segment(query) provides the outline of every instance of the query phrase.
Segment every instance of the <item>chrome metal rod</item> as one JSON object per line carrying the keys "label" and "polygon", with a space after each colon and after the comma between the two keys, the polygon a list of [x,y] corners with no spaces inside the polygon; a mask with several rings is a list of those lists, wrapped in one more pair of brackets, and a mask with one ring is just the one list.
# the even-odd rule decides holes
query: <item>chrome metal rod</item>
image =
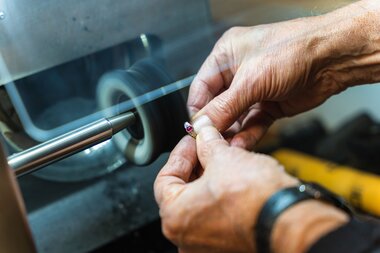
{"label": "chrome metal rod", "polygon": [[87,125],[58,137],[21,152],[8,157],[8,163],[10,167],[14,169],[17,177],[25,175],[34,172],[39,169],[57,161],[72,155],[100,143],[112,138],[113,135],[135,122],[136,117],[131,111],[108,119],[102,119],[91,124]]}

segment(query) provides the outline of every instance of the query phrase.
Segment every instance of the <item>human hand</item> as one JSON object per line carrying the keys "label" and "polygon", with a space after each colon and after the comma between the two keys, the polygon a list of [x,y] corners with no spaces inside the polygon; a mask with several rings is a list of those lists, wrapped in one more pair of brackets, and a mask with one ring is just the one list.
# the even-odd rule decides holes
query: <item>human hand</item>
{"label": "human hand", "polygon": [[[268,156],[252,153],[236,147],[232,147],[223,139],[218,131],[213,126],[204,126],[197,137],[197,143],[190,137],[186,135],[172,152],[168,161],[157,177],[154,187],[156,199],[159,205],[163,231],[164,235],[179,247],[181,253],[246,252],[256,252],[254,229],[257,217],[263,205],[271,195],[282,188],[296,185],[298,181],[286,173],[276,160]],[[318,239],[325,234],[347,221],[347,217],[342,212],[332,207],[317,201],[305,201],[286,211],[278,220],[273,230],[272,243],[274,252],[289,253],[299,253],[303,252]],[[197,154],[204,173],[200,175],[195,171],[198,165]]]}
{"label": "human hand", "polygon": [[[250,153],[242,149],[232,147],[223,139],[215,128],[208,126],[200,132],[197,138],[197,143],[189,136],[185,137],[172,152],[168,162],[159,174],[155,183],[155,195],[160,207],[160,213],[162,220],[164,234],[178,246],[182,252],[254,252],[253,228],[259,211],[267,198],[279,189],[286,186],[295,185],[297,180],[287,175],[282,166],[277,163],[274,159],[264,155]],[[198,178],[191,179],[198,162],[197,153],[200,165],[204,169],[204,173]]]}
{"label": "human hand", "polygon": [[253,27],[237,27],[227,31],[217,43],[196,77],[190,88],[188,107],[194,120],[206,114],[221,132],[227,131],[226,136],[231,137],[231,145],[250,149],[262,136],[274,120],[306,111],[319,105],[331,96],[340,92],[352,85],[374,82],[380,80],[378,62],[379,42],[372,36],[379,34],[378,17],[371,12],[380,6],[376,1],[361,1],[356,4],[322,16],[305,18],[278,23]]}

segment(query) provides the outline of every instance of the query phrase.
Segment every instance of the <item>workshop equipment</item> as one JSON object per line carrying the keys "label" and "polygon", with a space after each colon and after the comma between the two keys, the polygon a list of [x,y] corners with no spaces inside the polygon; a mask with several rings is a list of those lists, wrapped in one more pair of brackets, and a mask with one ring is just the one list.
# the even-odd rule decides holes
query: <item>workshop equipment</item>
{"label": "workshop equipment", "polygon": [[272,154],[285,168],[288,173],[304,181],[317,183],[325,187],[336,194],[342,197],[355,207],[376,216],[380,216],[380,176],[373,174],[361,171],[351,167],[340,165],[308,155],[299,152],[286,149],[280,149]]}
{"label": "workshop equipment", "polygon": [[[149,85],[143,85],[143,80],[135,80],[132,74],[128,77],[128,73],[133,73],[133,69],[129,71],[119,71],[115,73],[108,74],[111,81],[107,81],[102,89],[109,90],[110,86],[107,84],[118,84],[118,92],[124,92],[115,98],[114,94],[108,95],[109,99],[105,101],[110,103],[105,105],[105,110],[113,112],[112,107],[114,102],[116,107],[125,108],[136,110],[135,112],[129,112],[100,120],[80,128],[21,152],[8,157],[8,165],[15,170],[16,176],[22,176],[36,171],[41,168],[110,139],[118,133],[128,128],[127,135],[130,138],[120,144],[129,160],[136,164],[144,165],[150,162],[163,152],[165,147],[170,147],[170,143],[177,139],[172,136],[163,136],[163,128],[174,128],[163,118],[165,111],[160,113],[157,102],[164,97],[164,101],[168,102],[168,98],[170,94],[189,86],[194,77],[194,75],[154,90],[148,92]],[[134,89],[136,85],[145,88],[139,97]],[[182,110],[178,110],[178,117],[185,119],[186,112]],[[153,108],[152,112],[159,115],[146,115],[149,108]],[[154,116],[156,116],[157,122],[150,122]],[[139,141],[145,148],[139,150]],[[162,137],[162,142],[157,143],[158,137]],[[128,99],[122,101],[119,98]],[[176,95],[171,98],[176,99]],[[177,101],[179,105],[182,101]],[[163,72],[157,75],[163,75]],[[122,78],[120,81],[116,78]],[[167,126],[162,125],[164,122]],[[146,66],[142,69],[146,70]]]}
{"label": "workshop equipment", "polygon": [[[196,72],[211,49],[215,41],[208,2],[204,0],[187,1],[183,0],[141,1],[103,0],[83,1],[69,0],[64,2],[56,0],[4,0],[0,7],[0,86],[0,121],[1,141],[9,155],[16,155],[64,134],[105,118],[109,118],[130,110],[109,111],[99,100],[106,95],[107,87],[100,88],[101,83],[118,73],[122,80],[126,76],[133,81],[124,83],[136,96],[161,88]],[[186,87],[163,97],[136,109],[138,116],[136,124],[121,131],[110,140],[90,147],[76,154],[53,163],[42,169],[18,179],[28,213],[28,220],[38,252],[88,252],[113,241],[159,218],[152,187],[156,175],[167,159],[167,153],[184,133],[182,123],[188,119],[185,103]],[[107,94],[115,94],[107,100],[113,108],[119,97],[122,104],[124,100],[135,99],[135,96],[118,96],[110,85]],[[144,161],[140,149],[148,139],[154,141]],[[140,155],[123,147],[118,140],[127,140],[136,147]],[[165,75],[159,74],[164,65]],[[145,131],[142,139],[140,129]],[[137,137],[132,140],[127,134]]]}
{"label": "workshop equipment", "polygon": [[13,155],[8,158],[8,163],[10,167],[14,169],[17,176],[22,176],[33,172],[52,163],[79,152],[110,139],[117,133],[132,125],[136,122],[136,117],[133,112],[129,112],[106,119],[100,120],[58,137],[29,149]]}
{"label": "workshop equipment", "polygon": [[171,150],[183,134],[181,126],[188,118],[184,100],[177,94],[172,94],[190,86],[195,75],[190,76],[178,81],[174,82],[163,64],[155,58],[144,58],[136,63],[126,70],[115,70],[105,73],[100,79],[97,89],[97,98],[100,108],[105,110],[115,106],[117,111],[123,111],[131,109],[131,107],[136,108],[137,122],[134,127],[130,127],[115,136],[114,141],[119,150],[124,154],[128,161],[138,165],[147,165],[157,158],[161,153]]}

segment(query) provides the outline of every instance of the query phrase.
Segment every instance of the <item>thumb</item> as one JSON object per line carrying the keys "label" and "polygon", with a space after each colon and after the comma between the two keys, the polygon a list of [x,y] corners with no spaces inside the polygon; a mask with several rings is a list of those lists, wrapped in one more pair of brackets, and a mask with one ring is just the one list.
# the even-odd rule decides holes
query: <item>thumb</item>
{"label": "thumb", "polygon": [[212,161],[216,158],[224,153],[226,148],[229,146],[228,142],[224,139],[220,133],[212,124],[210,120],[207,116],[203,116],[197,120],[194,124],[194,128],[197,133],[197,152],[198,158],[203,168],[206,170],[211,161]]}

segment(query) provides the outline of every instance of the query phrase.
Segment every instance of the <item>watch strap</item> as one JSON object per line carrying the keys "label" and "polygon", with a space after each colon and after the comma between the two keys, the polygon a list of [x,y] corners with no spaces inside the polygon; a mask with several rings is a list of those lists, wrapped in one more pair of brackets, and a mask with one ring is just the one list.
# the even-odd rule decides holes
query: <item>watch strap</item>
{"label": "watch strap", "polygon": [[270,240],[273,226],[277,219],[285,210],[302,201],[313,199],[320,200],[332,204],[350,214],[352,214],[351,210],[342,199],[320,186],[316,184],[302,184],[295,187],[286,188],[276,193],[272,196],[269,199],[264,205],[259,214],[255,228],[256,242],[258,253],[271,253]]}

